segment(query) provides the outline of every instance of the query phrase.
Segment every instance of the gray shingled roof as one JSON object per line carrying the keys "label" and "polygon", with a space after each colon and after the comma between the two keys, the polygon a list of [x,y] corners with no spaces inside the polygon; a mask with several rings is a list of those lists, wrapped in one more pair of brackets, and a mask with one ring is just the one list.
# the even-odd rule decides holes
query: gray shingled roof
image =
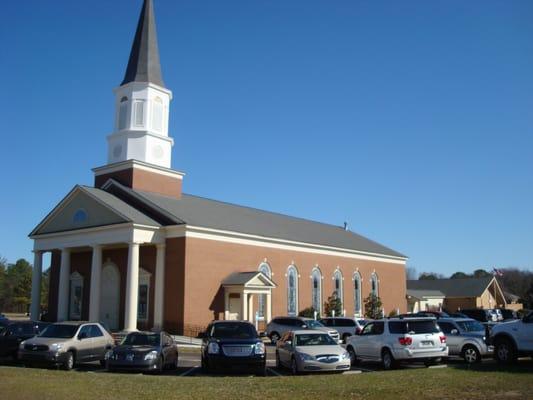
{"label": "gray shingled roof", "polygon": [[264,277],[270,281],[272,281],[259,271],[253,271],[251,272],[236,272],[231,274],[222,281],[222,285],[244,285],[252,279],[257,275],[260,274]]}
{"label": "gray shingled roof", "polygon": [[439,290],[427,290],[411,289],[407,289],[407,292],[406,290],[407,295],[415,298],[420,299],[431,297],[446,297],[444,293]]}
{"label": "gray shingled roof", "polygon": [[479,296],[483,293],[494,278],[492,277],[478,278],[454,279],[419,280],[407,280],[407,292],[416,291],[420,295],[433,296],[435,295],[431,293],[439,292],[441,293],[446,297],[450,298],[457,297],[475,297]]}
{"label": "gray shingled roof", "polygon": [[101,189],[85,186],[80,186],[80,188],[96,198],[106,205],[115,212],[131,222],[138,224],[158,227],[160,224],[124,201],[113,195]]}
{"label": "gray shingled roof", "polygon": [[121,86],[131,82],[149,82],[164,87],[161,71],[156,29],[152,0],[145,0],[143,5],[131,51],[125,76]]}
{"label": "gray shingled roof", "polygon": [[154,205],[189,225],[236,232],[247,234],[341,248],[376,254],[403,258],[407,258],[402,254],[353,232],[345,230],[341,227],[275,213],[185,194],[179,199],[164,196],[152,193],[128,189]]}

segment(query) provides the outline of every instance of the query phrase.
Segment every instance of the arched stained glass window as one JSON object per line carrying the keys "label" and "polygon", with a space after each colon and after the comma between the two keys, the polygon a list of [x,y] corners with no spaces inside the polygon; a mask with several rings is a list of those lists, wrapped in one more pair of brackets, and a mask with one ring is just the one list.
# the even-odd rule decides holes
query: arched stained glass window
{"label": "arched stained glass window", "polygon": [[312,307],[321,314],[322,306],[322,274],[318,268],[314,268],[311,275],[312,283]]}
{"label": "arched stained glass window", "polygon": [[289,316],[296,316],[298,312],[298,272],[295,266],[291,265],[288,269],[287,274],[287,312]]}
{"label": "arched stained glass window", "polygon": [[[263,319],[266,315],[266,294],[262,294],[258,296],[258,309],[259,317]],[[259,266],[258,271],[261,272],[270,279],[272,278],[272,274],[270,266],[266,263],[263,263]]]}
{"label": "arched stained glass window", "polygon": [[355,316],[361,316],[362,312],[362,289],[361,285],[362,281],[361,276],[359,272],[355,272],[353,277],[354,295],[354,312]]}

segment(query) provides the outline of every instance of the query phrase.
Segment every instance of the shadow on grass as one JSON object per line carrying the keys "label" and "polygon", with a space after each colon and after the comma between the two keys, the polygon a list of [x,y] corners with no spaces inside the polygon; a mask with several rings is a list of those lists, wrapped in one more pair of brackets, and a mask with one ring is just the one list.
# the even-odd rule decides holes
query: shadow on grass
{"label": "shadow on grass", "polygon": [[520,359],[516,363],[507,365],[502,365],[492,360],[488,361],[488,360],[478,364],[469,364],[462,362],[448,362],[448,368],[452,368],[460,370],[476,371],[483,372],[496,372],[519,373],[524,373],[529,374],[533,373],[533,360],[529,359]]}

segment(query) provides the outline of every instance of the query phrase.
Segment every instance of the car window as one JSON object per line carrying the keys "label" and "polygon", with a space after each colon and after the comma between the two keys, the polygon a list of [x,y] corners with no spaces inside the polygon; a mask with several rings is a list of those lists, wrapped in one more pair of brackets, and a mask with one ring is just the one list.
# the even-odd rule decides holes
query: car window
{"label": "car window", "polygon": [[78,335],[79,336],[83,334],[87,336],[86,337],[90,338],[91,336],[91,325],[86,325],[82,327],[79,332]]}
{"label": "car window", "polygon": [[373,334],[378,335],[383,334],[384,330],[384,323],[382,322],[376,322],[374,323]]}
{"label": "car window", "polygon": [[124,339],[120,345],[143,346],[160,346],[160,334],[153,334],[133,333],[129,333]]}
{"label": "car window", "polygon": [[478,321],[473,320],[469,321],[458,321],[457,323],[461,329],[462,330],[468,332],[476,332],[485,331],[485,327]]}
{"label": "car window", "polygon": [[525,317],[524,317],[523,321],[526,323],[532,323],[533,321],[533,312],[531,312]]}
{"label": "car window", "polygon": [[364,335],[369,335],[373,334],[373,331],[374,323],[370,323],[366,325],[365,326],[363,329],[361,334]]}
{"label": "car window", "polygon": [[78,329],[78,325],[57,324],[49,325],[49,326],[39,334],[40,337],[53,338],[73,338],[76,333]]}
{"label": "car window", "polygon": [[292,326],[299,327],[303,327],[303,325],[307,324],[308,321],[303,321],[299,319],[290,319],[290,323],[288,323]]}
{"label": "car window", "polygon": [[93,337],[102,337],[103,335],[102,331],[100,329],[97,325],[91,325],[90,328],[90,336]]}
{"label": "car window", "polygon": [[213,334],[212,336],[218,338],[248,339],[257,338],[257,333],[255,329],[252,325],[248,323],[238,322],[228,322],[226,323],[219,323],[214,325]]}
{"label": "car window", "polygon": [[312,346],[333,345],[338,345],[327,333],[321,334],[310,333],[312,334],[301,334],[295,335],[295,346]]}
{"label": "car window", "polygon": [[354,320],[348,319],[337,319],[336,322],[336,326],[345,327],[354,327],[356,324]]}
{"label": "car window", "polygon": [[400,321],[392,321],[388,323],[389,328],[389,332],[393,334],[405,334],[406,332],[406,322]]}
{"label": "car window", "polygon": [[320,322],[324,325],[328,327],[332,327],[335,326],[335,321],[332,319],[321,319]]}
{"label": "car window", "polygon": [[446,322],[439,322],[438,325],[441,329],[443,333],[450,334],[453,329],[456,329],[454,325],[452,323]]}

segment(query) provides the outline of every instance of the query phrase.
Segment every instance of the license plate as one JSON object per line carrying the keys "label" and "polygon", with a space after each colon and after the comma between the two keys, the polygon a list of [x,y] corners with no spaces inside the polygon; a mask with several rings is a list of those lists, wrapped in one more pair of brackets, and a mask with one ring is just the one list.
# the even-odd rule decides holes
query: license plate
{"label": "license plate", "polygon": [[433,346],[433,341],[422,341],[421,344],[423,346]]}
{"label": "license plate", "polygon": [[126,356],[126,360],[129,361],[133,361],[134,359],[134,354],[127,354]]}

